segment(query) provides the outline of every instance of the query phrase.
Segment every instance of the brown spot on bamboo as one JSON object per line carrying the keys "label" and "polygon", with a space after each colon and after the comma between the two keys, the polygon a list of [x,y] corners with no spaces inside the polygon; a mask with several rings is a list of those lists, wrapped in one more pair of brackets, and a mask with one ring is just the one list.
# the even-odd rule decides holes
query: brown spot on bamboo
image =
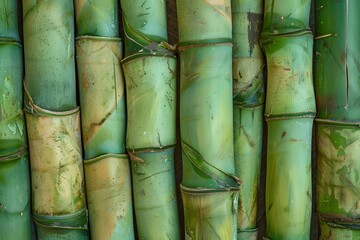
{"label": "brown spot on bamboo", "polygon": [[286,131],[284,131],[283,133],[282,131],[281,138],[282,140],[286,135]]}

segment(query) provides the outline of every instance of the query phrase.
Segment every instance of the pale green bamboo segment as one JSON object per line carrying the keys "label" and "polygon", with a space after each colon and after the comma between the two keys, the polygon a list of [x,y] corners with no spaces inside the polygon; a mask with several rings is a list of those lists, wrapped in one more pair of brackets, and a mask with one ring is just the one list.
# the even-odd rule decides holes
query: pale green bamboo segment
{"label": "pale green bamboo segment", "polygon": [[214,1],[210,0],[176,0],[178,21],[179,41],[179,45],[184,45],[202,43],[210,43],[208,42],[216,43],[227,42],[231,41],[232,37],[231,5],[231,0],[218,0]]}
{"label": "pale green bamboo segment", "polygon": [[263,1],[261,0],[254,1],[244,0],[232,0],[232,18],[233,26],[232,30],[233,38],[233,88],[234,104],[246,107],[253,106],[257,106],[264,103],[265,98],[264,91],[264,75],[265,63],[260,44],[260,39],[263,15]]}
{"label": "pale green bamboo segment", "polygon": [[90,159],[106,153],[125,153],[125,131],[126,125],[125,94],[125,88],[120,61],[122,57],[121,49],[122,45],[120,39],[116,38],[88,37],[81,37],[76,40],[77,62],[77,71],[79,82],[79,90],[81,111],[82,131],[82,138],[85,156],[85,159]]}
{"label": "pale green bamboo segment", "polygon": [[134,198],[134,207],[136,219],[138,235],[139,239],[154,239],[165,240],[169,239],[173,240],[180,239],[179,221],[176,195],[174,161],[174,148],[163,149],[150,152],[129,153],[131,161],[132,171],[132,178]]}
{"label": "pale green bamboo segment", "polygon": [[317,208],[319,215],[325,217],[329,223],[336,223],[355,229],[360,229],[359,217],[360,213],[359,198],[360,200],[360,183],[359,179],[360,165],[358,158],[360,155],[360,127],[356,124],[339,124],[326,122],[318,120],[316,129],[317,137]]}
{"label": "pale green bamboo segment", "polygon": [[[192,187],[221,188],[230,186],[235,187],[231,175],[235,174],[233,139],[233,122],[232,83],[232,53],[231,44],[222,44],[196,45],[179,48],[180,56],[180,124],[182,143],[189,147],[183,150],[183,180],[182,184],[187,187]],[[220,175],[227,175],[224,179],[219,179]]]}
{"label": "pale green bamboo segment", "polygon": [[311,0],[286,0],[288,1],[280,0],[265,0],[264,11],[264,16],[263,35],[275,35],[296,32],[304,30],[310,29],[309,24],[310,9],[311,5]]}
{"label": "pale green bamboo segment", "polygon": [[359,228],[355,229],[349,229],[339,225],[335,224],[331,224],[329,225],[320,219],[319,226],[320,230],[319,231],[319,240],[360,240],[360,230]]}
{"label": "pale green bamboo segment", "polygon": [[226,239],[233,240],[237,238],[236,228],[237,224],[237,219],[238,189],[229,189],[219,190],[209,189],[187,188],[181,185],[181,190],[184,208],[185,228],[185,239],[198,240],[206,239],[211,240]]}
{"label": "pale green bamboo segment", "polygon": [[360,56],[360,48],[358,44],[360,41],[360,30],[357,25],[360,21],[359,10],[360,12],[360,1],[329,1],[315,0],[316,7],[315,16],[316,16],[315,59],[315,88],[317,96],[318,117],[324,119],[331,119],[337,121],[360,122],[360,113],[359,109],[360,97],[359,91],[360,87],[360,80],[359,76],[360,72],[359,66]]}
{"label": "pale green bamboo segment", "polygon": [[18,2],[20,1],[10,0],[4,0],[0,1],[0,37],[3,38],[7,38],[10,40],[14,40],[19,41],[18,22]]}
{"label": "pale green bamboo segment", "polygon": [[1,222],[0,234],[2,239],[10,239],[31,240],[31,223],[30,200],[30,185],[29,164],[27,147],[16,153],[5,157],[0,157],[0,224]]}
{"label": "pale green bamboo segment", "polygon": [[131,176],[129,159],[127,155],[123,154],[106,154],[89,160],[84,161],[87,200],[89,212],[91,239],[96,240],[111,240],[120,239],[129,240],[134,239],[133,216],[132,207],[131,184]]}
{"label": "pale green bamboo segment", "polygon": [[32,206],[33,214],[48,215],[62,215],[74,213],[86,207],[85,199],[83,169],[80,130],[80,113],[78,108],[72,111],[61,113],[52,112],[53,116],[46,112],[41,112],[35,115],[26,111],[26,117],[30,154],[32,189]]}
{"label": "pale green bamboo segment", "polygon": [[93,36],[114,37],[119,37],[118,22],[118,0],[74,0],[75,8],[75,16],[77,29],[76,30],[76,36],[89,35]]}
{"label": "pale green bamboo segment", "polygon": [[87,224],[87,210],[85,209],[80,210],[80,211],[70,214],[58,216],[34,215],[34,221],[36,225],[37,232],[37,236],[39,240],[89,240],[89,234]]}
{"label": "pale green bamboo segment", "polygon": [[140,54],[133,55],[123,60],[122,65],[126,82],[127,114],[127,123],[126,146],[129,151],[150,148],[160,148],[174,145],[176,141],[176,75],[177,71],[176,67],[177,63],[175,57],[168,55],[157,55]]}
{"label": "pale green bamboo segment", "polygon": [[267,80],[266,101],[265,116],[268,118],[284,115],[302,116],[307,115],[315,115],[316,110],[312,74],[313,37],[310,32],[300,32],[302,33],[268,37],[262,39],[262,45],[264,49],[266,57],[268,77]]}
{"label": "pale green bamboo segment", "polygon": [[22,110],[23,104],[23,88],[22,83],[23,73],[22,50],[20,44],[13,42],[2,42],[0,39],[0,156],[3,156],[15,153],[26,146],[26,132],[24,118]]}
{"label": "pale green bamboo segment", "polygon": [[74,41],[74,13],[72,0],[23,0],[23,13],[24,47],[25,69],[25,86],[34,103],[42,108],[54,111],[65,111],[73,109],[77,106],[76,101],[76,87],[75,64]]}
{"label": "pale green bamboo segment", "polygon": [[263,105],[255,108],[240,108],[234,105],[234,155],[236,175],[242,182],[239,193],[238,216],[238,239],[246,239],[241,236],[250,234],[249,231],[253,231],[253,239],[256,239],[257,219],[257,206],[259,186],[260,176],[260,169],[262,154],[263,126]]}
{"label": "pale green bamboo segment", "polygon": [[167,29],[166,6],[166,1],[162,0],[149,0],[145,1],[141,0],[120,0],[121,6],[125,37],[125,56],[131,55],[145,48],[151,49],[154,42],[158,42],[167,41]]}
{"label": "pale green bamboo segment", "polygon": [[266,197],[265,202],[266,206],[266,238],[275,240],[288,239],[301,240],[310,239],[311,211],[312,200],[311,177],[311,146],[313,118],[292,118],[288,119],[268,121],[267,171],[266,178]]}

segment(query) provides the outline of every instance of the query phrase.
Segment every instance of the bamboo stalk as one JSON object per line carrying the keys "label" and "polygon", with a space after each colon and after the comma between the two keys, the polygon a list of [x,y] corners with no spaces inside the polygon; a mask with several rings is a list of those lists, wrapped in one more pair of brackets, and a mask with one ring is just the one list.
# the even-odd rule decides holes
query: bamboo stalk
{"label": "bamboo stalk", "polygon": [[32,192],[33,214],[44,215],[62,215],[74,213],[80,211],[86,207],[84,187],[82,157],[80,131],[80,117],[79,108],[66,113],[58,114],[54,112],[50,115],[43,112],[36,115],[26,112],[28,135],[30,152],[31,166]]}
{"label": "bamboo stalk", "polygon": [[91,235],[92,239],[134,239],[133,219],[132,210],[131,184],[130,167],[127,155],[121,154],[106,154],[86,161],[85,159],[85,172],[87,196],[89,210],[90,226]]}
{"label": "bamboo stalk", "polygon": [[262,157],[262,140],[264,92],[264,59],[260,45],[260,37],[262,25],[263,13],[263,1],[232,0],[233,35],[233,101],[234,105],[233,110],[234,114],[234,155],[236,175],[242,182],[239,194],[238,215],[238,234],[237,239],[257,239],[257,201],[259,185],[261,159]]}
{"label": "bamboo stalk", "polygon": [[13,0],[2,0],[0,3],[0,38],[6,38],[10,40],[20,41],[19,35],[18,26],[18,2]]}
{"label": "bamboo stalk", "polygon": [[313,119],[316,111],[314,91],[312,81],[312,52],[313,38],[308,25],[309,17],[310,1],[290,1],[285,4],[269,0],[265,1],[264,14],[264,24],[261,42],[266,55],[268,74],[265,115],[268,126],[267,168],[266,183],[266,238],[271,239],[309,239],[310,235],[311,211],[311,146]]}
{"label": "bamboo stalk", "polygon": [[[122,65],[126,82],[127,104],[128,115],[126,145],[127,149],[131,151],[155,148],[161,148],[174,145],[176,140],[176,123],[175,119],[176,101],[175,97],[176,83],[176,58],[170,55],[156,54],[137,54],[126,58],[122,61]],[[143,119],[139,122],[137,119]]]}
{"label": "bamboo stalk", "polygon": [[166,2],[164,1],[151,0],[147,1],[131,0],[120,0],[124,27],[125,41],[125,55],[126,57],[140,51],[163,51],[163,48],[157,48],[157,43],[163,42],[167,42]]}
{"label": "bamboo stalk", "polygon": [[75,70],[74,37],[73,0],[67,0],[62,1],[52,0],[41,0],[37,1],[27,0],[23,0],[23,18],[24,40],[25,78],[25,87],[35,104],[42,108],[54,111],[66,111],[76,108],[76,86]]}
{"label": "bamboo stalk", "polygon": [[357,13],[360,8],[360,4],[355,1],[332,1],[328,2],[317,0],[315,4],[316,27],[315,56],[315,87],[317,95],[317,103],[319,114],[316,122],[317,146],[318,151],[317,158],[317,169],[318,173],[317,182],[317,205],[320,227],[320,239],[358,239],[360,231],[358,203],[359,196],[358,189],[358,180],[357,176],[360,166],[357,160],[360,153],[359,131],[360,117],[358,109],[360,81],[358,77],[359,73],[358,64],[360,53],[357,44],[360,37],[360,33],[355,26],[359,18]]}
{"label": "bamboo stalk", "polygon": [[23,149],[14,154],[3,157],[0,157],[0,221],[1,225],[0,232],[2,239],[31,239],[30,193],[30,183],[28,153],[27,148],[23,148]]}
{"label": "bamboo stalk", "polygon": [[120,62],[122,58],[121,51],[121,43],[120,39],[114,38],[92,37],[82,37],[77,39],[76,44],[80,99],[82,127],[82,137],[85,156],[85,159],[90,159],[103,154],[112,153],[125,153],[125,131],[126,123],[125,100],[125,89]]}
{"label": "bamboo stalk", "polygon": [[79,0],[75,0],[75,13],[77,30],[76,33],[77,36],[88,35],[94,36],[109,37],[119,37],[118,22],[118,0]]}
{"label": "bamboo stalk", "polygon": [[238,190],[237,188],[231,189],[210,189],[202,188],[198,189],[181,186],[184,207],[185,227],[185,238],[197,240],[204,239],[236,239],[237,220]]}
{"label": "bamboo stalk", "polygon": [[174,154],[174,148],[176,137],[176,123],[175,119],[176,113],[176,58],[172,55],[167,55],[162,53],[142,54],[138,53],[125,58],[122,62],[126,84],[128,120],[127,128],[126,145],[131,161],[134,198],[134,207],[139,239],[180,239],[180,233],[175,189]]}
{"label": "bamboo stalk", "polygon": [[183,180],[182,184],[187,187],[220,188],[231,186],[236,188],[236,181],[230,175],[235,173],[233,150],[232,96],[231,61],[231,57],[232,53],[231,44],[225,43],[223,44],[207,44],[209,45],[179,47],[180,57],[180,117],[181,135],[183,146]]}
{"label": "bamboo stalk", "polygon": [[180,239],[179,221],[177,209],[177,205],[175,183],[174,160],[174,147],[162,149],[151,152],[147,152],[129,153],[132,167],[133,190],[134,196],[134,206],[138,230],[138,235],[140,239]]}
{"label": "bamboo stalk", "polygon": [[22,90],[23,66],[22,57],[22,50],[20,44],[13,42],[2,42],[0,39],[0,96],[2,96],[0,103],[0,156],[5,156],[16,152],[22,149],[27,145],[26,138],[26,132],[23,113],[22,110],[23,103]]}

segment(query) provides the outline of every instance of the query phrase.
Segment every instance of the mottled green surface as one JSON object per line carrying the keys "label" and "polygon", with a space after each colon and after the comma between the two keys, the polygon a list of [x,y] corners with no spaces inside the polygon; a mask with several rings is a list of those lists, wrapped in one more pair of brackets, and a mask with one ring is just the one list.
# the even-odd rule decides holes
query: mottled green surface
{"label": "mottled green surface", "polygon": [[119,37],[118,16],[118,0],[75,0],[75,9],[76,27],[77,25],[76,34],[78,36],[87,35],[109,37]]}
{"label": "mottled green surface", "polygon": [[43,115],[36,115],[26,112],[26,120],[28,132],[32,187],[32,208],[33,214],[48,215],[62,215],[74,213],[86,207],[83,170],[80,130],[80,114],[77,108],[74,111],[53,116]]}
{"label": "mottled green surface", "polygon": [[357,26],[360,21],[360,1],[332,1],[316,0],[316,30],[314,72],[315,76],[315,88],[317,96],[318,117],[324,119],[330,119],[338,121],[360,122],[360,113],[359,109],[360,103],[360,96],[359,92],[360,86],[360,70],[359,66],[360,56],[360,48],[358,43],[360,42],[360,28]]}
{"label": "mottled green surface", "polygon": [[310,239],[311,208],[312,200],[311,177],[311,145],[313,118],[296,118],[290,119],[268,121],[267,171],[266,176],[266,238],[275,240],[288,239],[301,240]]}
{"label": "mottled green surface", "polygon": [[310,12],[311,0],[288,0],[284,1],[276,0],[264,0],[264,23],[263,28],[262,35],[275,35],[300,31],[309,29],[309,22]]}
{"label": "mottled green surface", "polygon": [[320,219],[320,223],[319,225],[320,229],[319,240],[359,240],[360,238],[360,230],[359,228],[355,229],[350,229],[340,225],[336,224],[326,224],[325,222]]}
{"label": "mottled green surface", "polygon": [[81,111],[82,131],[82,138],[85,156],[85,159],[90,159],[106,153],[125,153],[125,138],[126,120],[125,97],[125,85],[120,64],[122,58],[121,49],[121,39],[113,38],[87,37],[77,38],[76,44],[77,56],[77,71],[79,82],[79,90]]}
{"label": "mottled green surface", "polygon": [[22,50],[21,46],[14,42],[2,42],[0,39],[0,156],[4,156],[9,154],[13,154],[26,146],[26,132],[24,118],[22,110],[23,104],[23,87],[22,83],[23,73]]}
{"label": "mottled green surface", "polygon": [[0,2],[0,37],[9,39],[19,41],[18,20],[18,6],[19,2],[16,0],[3,0],[1,1]]}
{"label": "mottled green surface", "polygon": [[127,112],[127,127],[126,146],[129,151],[152,148],[160,148],[174,145],[176,138],[176,81],[176,60],[173,56],[140,54],[127,59],[122,62],[126,84]]}
{"label": "mottled green surface", "polygon": [[[192,158],[189,152],[183,152],[182,158],[183,164],[183,180],[182,184],[187,187],[196,187],[221,188],[226,186],[216,180],[221,172],[231,175],[235,173],[234,161],[233,136],[233,128],[232,89],[231,64],[232,58],[231,45],[226,44],[185,47],[180,49],[180,121],[181,139],[183,143],[189,146],[190,152],[196,153],[199,157]],[[203,164],[200,167],[198,163]]]}
{"label": "mottled green surface", "polygon": [[23,0],[23,28],[24,48],[25,70],[25,86],[34,103],[42,108],[54,111],[64,111],[73,109],[77,106],[76,99],[75,53],[74,46],[74,12],[72,0],[40,0],[36,1],[32,0]]}
{"label": "mottled green surface", "polygon": [[128,156],[124,154],[106,154],[96,158],[84,161],[87,200],[89,212],[91,238],[94,240],[113,240],[117,239],[134,240],[133,214],[130,165]]}
{"label": "mottled green surface", "polygon": [[163,149],[152,152],[129,153],[131,161],[132,171],[132,177],[134,200],[134,209],[136,217],[137,229],[139,239],[147,240],[154,239],[164,240],[169,239],[173,240],[180,239],[179,219],[176,196],[174,164],[174,148]]}
{"label": "mottled green surface", "polygon": [[31,232],[30,189],[30,179],[28,153],[26,148],[19,152],[5,157],[0,157],[0,233],[1,239],[8,239],[31,240]]}
{"label": "mottled green surface", "polygon": [[184,206],[185,224],[185,239],[197,240],[210,239],[225,239],[232,240],[236,239],[237,213],[238,195],[238,191],[234,189],[228,189],[218,190],[197,188],[199,189],[188,188],[181,186],[182,197]]}
{"label": "mottled green surface", "polygon": [[131,55],[142,49],[152,49],[156,43],[163,41],[167,41],[167,30],[166,7],[166,1],[150,0],[146,1],[140,0],[120,0],[121,5],[125,39],[125,56]]}
{"label": "mottled green surface", "polygon": [[178,41],[180,45],[183,45],[214,42],[218,43],[231,41],[232,37],[231,5],[231,0],[176,0],[177,7],[179,39]]}

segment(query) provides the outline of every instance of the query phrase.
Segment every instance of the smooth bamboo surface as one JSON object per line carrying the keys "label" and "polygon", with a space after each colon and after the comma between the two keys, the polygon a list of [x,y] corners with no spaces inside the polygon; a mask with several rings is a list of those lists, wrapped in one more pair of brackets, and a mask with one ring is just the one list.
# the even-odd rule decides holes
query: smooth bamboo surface
{"label": "smooth bamboo surface", "polygon": [[131,178],[129,158],[126,154],[106,154],[95,158],[84,161],[87,198],[89,213],[91,238],[94,240],[103,240],[120,239],[129,240],[134,239],[133,216],[133,208],[131,192]]}
{"label": "smooth bamboo surface", "polygon": [[27,147],[23,149],[16,153],[5,157],[0,157],[0,225],[1,223],[0,232],[1,239],[12,239],[31,240],[31,215],[30,184],[29,163]]}
{"label": "smooth bamboo surface", "polygon": [[77,29],[76,30],[76,35],[78,36],[89,35],[93,36],[110,37],[119,37],[118,18],[118,8],[119,0],[74,0],[75,12],[75,17]]}
{"label": "smooth bamboo surface", "polygon": [[19,2],[14,0],[4,0],[0,1],[0,38],[6,38],[10,40],[20,41],[18,26],[18,13],[19,5],[18,7]]}
{"label": "smooth bamboo surface", "polygon": [[134,207],[136,218],[138,234],[139,239],[165,239],[180,239],[179,218],[178,214],[175,187],[174,156],[174,147],[166,149],[148,152],[129,153],[131,161],[134,203]]}
{"label": "smooth bamboo surface", "polygon": [[75,52],[74,39],[74,12],[72,0],[41,0],[37,1],[29,0],[23,0],[23,28],[24,48],[25,70],[25,88],[35,104],[44,109],[55,111],[64,111],[71,110],[77,107],[76,98]]}

